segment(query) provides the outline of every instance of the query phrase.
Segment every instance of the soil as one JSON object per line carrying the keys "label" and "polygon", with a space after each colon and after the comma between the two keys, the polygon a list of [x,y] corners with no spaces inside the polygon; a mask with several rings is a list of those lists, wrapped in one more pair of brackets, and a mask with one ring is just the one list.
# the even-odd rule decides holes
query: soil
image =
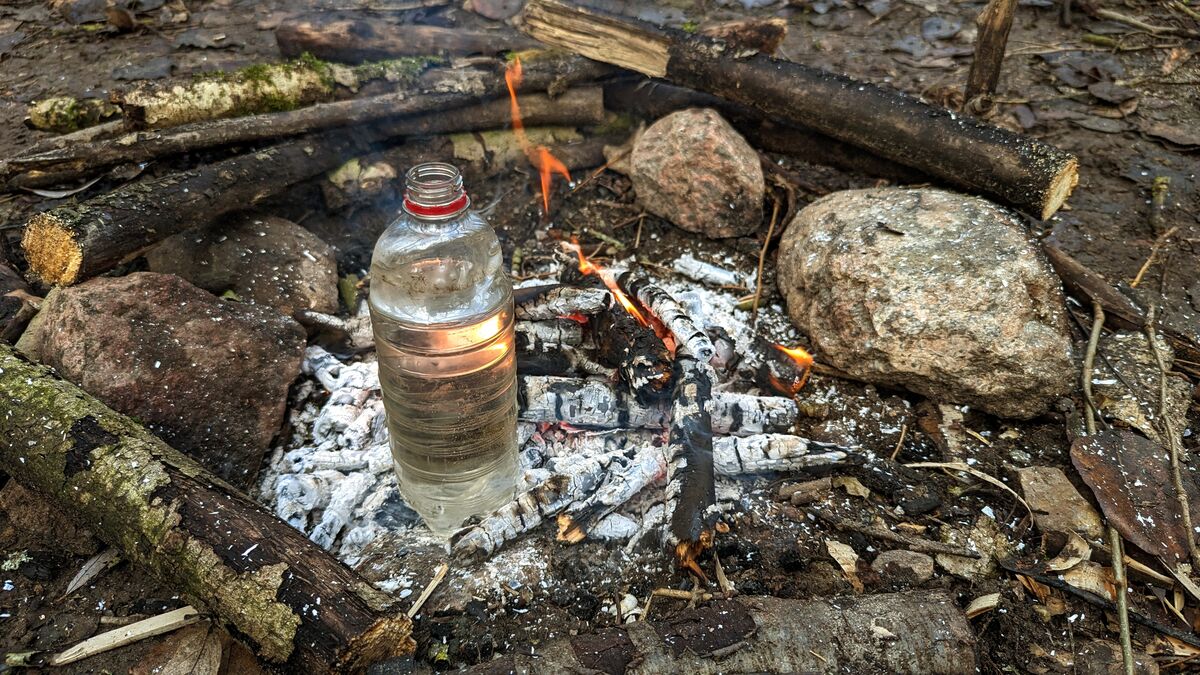
{"label": "soil", "polygon": [[[1164,319],[1185,335],[1200,336],[1200,192],[1197,187],[1200,156],[1200,42],[1144,32],[1078,12],[1064,26],[1059,9],[1048,2],[1020,3],[992,121],[1043,138],[1079,156],[1081,181],[1065,209],[1047,222],[1029,221],[1032,235],[1060,247],[1112,281],[1133,279],[1157,238],[1149,219],[1151,183],[1159,176],[1171,178],[1164,223],[1179,229],[1157,264],[1147,272],[1138,292],[1162,300]],[[149,63],[179,79],[279,59],[271,30],[283,16],[310,8],[299,0],[187,2],[186,23],[160,24],[158,10],[143,15],[147,24],[124,34],[105,24],[71,25],[42,2],[19,0],[0,6],[0,158],[50,136],[22,123],[29,102],[54,95],[103,97],[130,82],[116,79],[122,69]],[[618,10],[680,25],[756,14],[786,16],[790,31],[779,55],[892,86],[941,104],[957,106],[966,77],[979,2],[877,0],[863,5],[827,0],[747,10],[738,5],[678,0],[658,8],[613,0]],[[933,539],[991,516],[1019,552],[1043,548],[1022,507],[1008,494],[983,482],[966,486],[939,472],[925,474],[942,504],[936,512],[907,516],[877,491],[865,500],[837,490],[824,501],[796,509],[771,499],[780,480],[751,484],[742,511],[714,549],[728,578],[741,593],[799,597],[853,593],[853,588],[825,550],[824,539],[834,531],[801,509],[827,509],[849,520],[868,514],[927,528],[921,536]],[[540,547],[551,584],[541,589],[527,587],[447,608],[440,590],[418,622],[418,665],[441,670],[461,666],[567,632],[585,632],[617,622],[613,606],[628,592],[644,610],[650,590],[692,587],[662,556],[644,555],[642,570],[631,576],[621,550],[590,542],[568,548],[543,535]],[[633,202],[628,179],[608,171],[572,190],[559,184],[548,221],[541,218],[536,176],[522,169],[472,185],[474,198],[500,233],[506,256],[521,248],[520,278],[536,276],[556,247],[553,238],[575,235],[600,257],[634,254],[653,266],[688,250],[730,269],[754,269],[762,242],[760,236],[714,242],[686,233],[642,212]],[[88,556],[62,544],[59,531],[0,512],[0,563],[0,612],[0,652],[63,649],[106,628],[100,620],[154,614],[183,604],[170,590],[123,564],[67,598],[59,597]],[[1045,621],[1011,574],[982,575],[968,581],[941,572],[925,585],[952,589],[963,606],[986,593],[1001,593],[999,608],[975,620],[983,672],[1062,670],[1049,655],[1072,652],[1086,638],[1117,639],[1101,611],[1069,596],[1064,613]],[[897,458],[902,462],[946,460],[927,421],[935,407],[911,395],[816,376],[803,398],[828,405],[827,418],[809,420],[803,432],[818,438],[856,429],[864,446],[896,440],[880,427],[905,425],[911,431]],[[960,425],[979,433],[989,445],[969,440],[974,469],[1004,477],[1012,466],[1057,465],[1074,478],[1062,415],[1016,424],[970,411]],[[337,247],[342,273],[362,273],[370,247],[389,216],[386,204],[335,215],[321,212],[319,190],[308,184],[262,207],[302,223]],[[804,181],[801,198],[880,182],[875,178],[778,158],[787,170]],[[0,242],[13,248],[28,214],[59,202],[23,193],[0,195]],[[57,672],[122,672],[134,665],[165,636],[79,662]],[[1153,2],[1126,2],[1119,11],[1157,25],[1199,25]],[[477,21],[459,9],[437,7],[397,15],[398,20]],[[867,592],[905,587],[874,574],[864,562],[859,571]],[[868,562],[879,543],[855,534],[838,533]],[[1109,104],[1114,80],[1136,98],[1136,106]],[[763,305],[781,305],[768,261]],[[202,158],[186,158],[142,168],[153,175]],[[125,172],[71,198],[83,198],[129,177]],[[683,605],[677,600],[654,600],[654,615]],[[1155,634],[1136,627],[1135,643],[1144,644]],[[1174,620],[1156,605],[1144,610],[1166,622]]]}

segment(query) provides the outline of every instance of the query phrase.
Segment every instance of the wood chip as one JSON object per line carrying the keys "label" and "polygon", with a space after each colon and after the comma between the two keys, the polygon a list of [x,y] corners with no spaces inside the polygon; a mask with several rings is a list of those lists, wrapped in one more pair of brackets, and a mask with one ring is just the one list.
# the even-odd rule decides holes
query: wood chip
{"label": "wood chip", "polygon": [[827,550],[830,556],[838,563],[851,585],[857,593],[862,593],[865,589],[857,574],[857,567],[858,557],[853,548],[834,539],[825,539]]}
{"label": "wood chip", "polygon": [[170,632],[199,621],[201,616],[198,610],[189,605],[163,614],[97,635],[51,657],[48,663],[52,666],[62,666],[151,637]]}
{"label": "wood chip", "polygon": [[1000,593],[996,592],[981,596],[973,600],[967,607],[965,611],[966,618],[970,619],[993,610],[999,605],[1000,597]]}

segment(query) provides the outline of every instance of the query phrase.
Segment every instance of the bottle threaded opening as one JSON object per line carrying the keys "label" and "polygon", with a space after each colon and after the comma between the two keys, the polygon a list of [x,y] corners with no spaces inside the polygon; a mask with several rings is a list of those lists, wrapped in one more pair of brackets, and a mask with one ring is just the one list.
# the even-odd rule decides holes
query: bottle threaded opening
{"label": "bottle threaded opening", "polygon": [[406,182],[403,208],[411,215],[427,219],[449,219],[467,208],[470,202],[464,190],[462,175],[456,167],[450,164],[441,162],[429,162],[414,166],[406,174]]}

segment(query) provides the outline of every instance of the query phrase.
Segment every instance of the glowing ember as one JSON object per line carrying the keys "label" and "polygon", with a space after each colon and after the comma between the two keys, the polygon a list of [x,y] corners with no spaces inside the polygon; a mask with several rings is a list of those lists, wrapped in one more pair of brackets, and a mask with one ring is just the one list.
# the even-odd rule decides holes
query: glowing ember
{"label": "glowing ember", "polygon": [[514,58],[506,67],[505,78],[510,97],[511,115],[514,133],[523,151],[533,166],[539,170],[544,209],[544,213],[549,213],[549,196],[553,173],[557,173],[570,182],[571,177],[566,166],[559,160],[544,146],[532,146],[525,133],[515,88],[522,82],[522,66],[519,58]]}
{"label": "glowing ember", "polygon": [[800,347],[788,348],[781,345],[774,345],[775,348],[793,360],[797,366],[804,370],[801,381],[793,388],[797,391],[803,387],[811,373],[814,362],[812,356],[804,349]]}
{"label": "glowing ember", "polygon": [[580,246],[574,242],[560,242],[564,249],[572,251],[578,256],[580,272],[586,275],[597,275],[613,295],[626,310],[632,316],[640,323],[645,326],[650,326],[650,324],[635,305],[620,288],[612,272],[595,264],[585,256]]}

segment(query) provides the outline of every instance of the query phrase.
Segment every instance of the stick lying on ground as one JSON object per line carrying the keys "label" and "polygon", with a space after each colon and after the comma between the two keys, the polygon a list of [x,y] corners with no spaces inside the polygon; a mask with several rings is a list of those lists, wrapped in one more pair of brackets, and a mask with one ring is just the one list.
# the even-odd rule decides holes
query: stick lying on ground
{"label": "stick lying on ground", "polygon": [[337,166],[348,157],[365,151],[365,143],[350,133],[339,131],[308,139],[297,140],[188,171],[169,174],[161,178],[141,180],[79,204],[64,205],[31,217],[21,242],[32,272],[48,284],[70,285],[103,272],[172,234],[209,222],[223,214],[242,209],[286,187]]}
{"label": "stick lying on ground", "polygon": [[665,544],[673,551],[679,566],[688,569],[702,579],[707,578],[697,563],[698,557],[712,545],[720,512],[716,508],[715,474],[713,454],[712,422],[706,406],[711,399],[714,374],[711,368],[685,349],[676,353],[674,378],[675,382],[672,404],[672,419],[667,449],[668,463],[668,479],[665,496],[670,522],[664,537]]}
{"label": "stick lying on ground", "polygon": [[[295,110],[189,124],[162,131],[144,131],[53,148],[0,161],[0,179],[22,172],[46,171],[54,167],[60,173],[102,167],[128,161],[141,161],[174,154],[227,145],[271,140],[342,126],[359,125],[417,113],[447,113],[453,121],[461,115],[451,109],[477,106],[482,99],[494,98],[507,94],[502,63],[496,62],[480,67],[458,69],[436,68],[422,74],[403,91],[334,102],[320,103]],[[605,72],[606,67],[576,56],[538,52],[527,55],[523,62],[524,76],[519,88],[521,93],[556,90],[574,83],[591,81]],[[438,133],[437,124],[426,121],[409,128],[410,120],[398,119],[378,129],[382,137],[413,133]],[[20,185],[33,188],[32,178],[42,185],[47,184],[45,178],[33,173]]]}
{"label": "stick lying on ground", "polygon": [[784,672],[791,673],[900,672],[933,674],[973,672],[976,668],[974,632],[950,595],[943,591],[912,591],[908,592],[813,600],[795,600],[750,596],[716,602],[712,605],[672,615],[669,620],[630,623],[593,634],[557,639],[540,646],[535,654],[505,656],[467,671],[478,675],[517,672],[599,672],[637,674],[684,672],[694,675],[715,675],[719,673]]}
{"label": "stick lying on ground", "polygon": [[397,25],[380,20],[360,19],[331,19],[320,16],[284,20],[276,29],[275,36],[280,52],[286,57],[295,59],[306,52],[320,59],[348,63],[431,54],[467,55],[472,54],[495,54],[508,51],[537,48],[537,43],[505,26],[497,30],[478,30],[459,27],[450,28],[425,25]]}
{"label": "stick lying on ground", "polygon": [[383,659],[412,652],[411,624],[406,616],[380,611],[387,598],[298,532],[124,416],[109,409],[85,393],[0,345],[0,438],[0,468],[23,485],[35,489],[107,543],[120,549],[123,556],[205,605],[257,646],[259,655],[294,672],[354,672]]}
{"label": "stick lying on ground", "polygon": [[1072,155],[1036,140],[962,117],[891,90],[791,62],[760,55],[742,57],[742,53],[718,41],[659,29],[643,22],[616,17],[550,0],[532,0],[525,8],[522,30],[544,43],[569,49],[582,55],[721,96],[785,120],[792,121],[969,190],[986,194],[1044,219],[1056,212],[1077,183],[1077,161]]}

